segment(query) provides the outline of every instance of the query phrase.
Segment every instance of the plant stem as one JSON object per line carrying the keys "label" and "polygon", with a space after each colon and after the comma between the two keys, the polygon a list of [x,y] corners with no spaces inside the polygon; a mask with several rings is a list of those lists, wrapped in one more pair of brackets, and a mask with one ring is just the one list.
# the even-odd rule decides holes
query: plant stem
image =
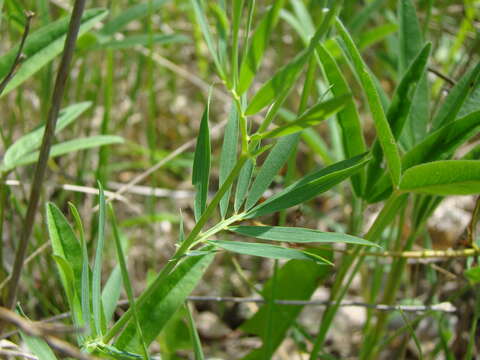
{"label": "plant stem", "polygon": [[[363,263],[365,257],[361,256],[362,246],[355,246],[352,255],[345,256],[337,275],[331,291],[330,300],[333,304],[327,307],[323,316],[318,335],[315,341],[314,346],[310,355],[310,360],[316,360],[319,352],[324,342],[331,324],[342,300],[349,288],[354,276],[358,271]],[[408,196],[405,194],[393,193],[385,204],[382,210],[365,236],[365,239],[374,242],[378,242],[384,229],[387,227],[396,215],[397,210],[406,202]],[[355,261],[357,261],[345,284],[342,283]]]}
{"label": "plant stem", "polygon": [[[214,212],[223,196],[236,178],[248,157],[247,155],[242,155],[238,160],[236,164],[225,181],[217,192],[212,200],[186,239],[181,244],[172,258],[168,262],[157,276],[151,285],[145,290],[136,303],[138,308],[143,305],[144,302],[149,299],[151,293],[155,292],[158,287],[161,286],[167,277],[176,266],[191,247],[196,243],[197,237],[200,234],[201,230]],[[132,315],[132,311],[130,308],[112,327],[103,337],[103,341],[107,343],[115,337],[119,331],[123,328],[130,319]],[[217,227],[218,231],[224,230],[224,226],[220,227]],[[210,231],[209,234],[213,235]]]}
{"label": "plant stem", "polygon": [[33,228],[43,182],[51,147],[53,142],[56,124],[62,101],[72,59],[84,9],[86,0],[76,0],[74,6],[65,43],[64,50],[56,80],[54,91],[52,97],[52,103],[47,117],[45,132],[43,137],[38,161],[35,167],[34,179],[33,179],[25,221],[16,253],[12,273],[6,305],[9,309],[13,309],[16,301],[17,291],[30,236]]}

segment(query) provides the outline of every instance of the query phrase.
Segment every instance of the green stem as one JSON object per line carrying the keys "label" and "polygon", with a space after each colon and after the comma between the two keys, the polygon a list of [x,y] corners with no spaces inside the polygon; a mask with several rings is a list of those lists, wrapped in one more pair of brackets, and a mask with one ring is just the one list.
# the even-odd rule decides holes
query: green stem
{"label": "green stem", "polygon": [[[354,246],[352,254],[344,257],[343,262],[339,270],[332,288],[330,298],[331,304],[325,310],[317,337],[315,341],[314,346],[310,355],[310,360],[316,360],[325,340],[326,336],[337,311],[352,281],[354,276],[359,270],[365,258],[361,256],[362,246]],[[407,198],[407,194],[394,193],[387,201],[380,213],[365,236],[365,239],[374,242],[378,242],[384,229],[388,226],[395,216],[399,207],[402,207]],[[356,260],[356,263],[345,284],[342,283]]]}
{"label": "green stem", "polygon": [[[137,307],[141,306],[149,299],[151,294],[157,290],[163,283],[167,277],[181,260],[191,247],[196,244],[197,238],[203,227],[213,214],[223,196],[236,178],[248,157],[247,155],[242,155],[239,159],[227,178],[218,191],[192,230],[187,238],[183,241],[173,257],[168,262],[157,276],[151,285],[145,290],[136,303]],[[132,317],[132,311],[130,308],[112,327],[105,335],[103,339],[104,343],[107,343],[113,339]],[[218,231],[224,229],[225,224],[221,227],[217,227]]]}

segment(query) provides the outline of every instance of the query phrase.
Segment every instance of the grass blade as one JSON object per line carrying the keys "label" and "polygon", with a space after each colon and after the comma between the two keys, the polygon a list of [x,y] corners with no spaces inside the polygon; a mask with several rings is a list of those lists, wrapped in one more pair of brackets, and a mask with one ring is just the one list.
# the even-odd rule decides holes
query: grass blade
{"label": "grass blade", "polygon": [[[16,161],[20,158],[35,150],[40,146],[45,129],[45,126],[41,126],[16,140],[6,151],[3,160],[3,167],[6,169],[13,169],[16,165]],[[74,104],[64,109],[60,112],[55,131],[56,134],[72,123],[91,106],[91,102],[84,102],[82,103]]]}
{"label": "grass blade", "polygon": [[100,182],[98,183],[99,191],[99,209],[98,232],[98,237],[92,276],[92,305],[95,329],[97,337],[103,335],[104,328],[103,323],[105,318],[104,316],[101,295],[101,279],[105,233],[105,198],[103,188]]}
{"label": "grass blade", "polygon": [[361,56],[352,39],[341,21],[337,19],[337,29],[342,39],[346,46],[348,53],[353,61],[355,69],[364,89],[370,108],[380,144],[383,150],[385,156],[392,181],[395,187],[400,183],[401,170],[401,163],[399,151],[394,137],[389,125],[382,106],[380,100],[378,93],[373,80]]}
{"label": "grass blade", "polygon": [[[23,52],[27,58],[11,80],[0,96],[1,98],[20,85],[59,55],[63,50],[69,23],[69,17],[65,17],[46,26],[29,35],[24,45]],[[108,12],[103,9],[90,9],[85,11],[82,17],[78,36],[83,35],[104,18],[105,18]],[[19,47],[15,47],[0,58],[0,78],[3,79],[8,72],[12,63],[16,56]]]}
{"label": "grass blade", "polygon": [[209,126],[209,115],[210,95],[206,107],[201,120],[199,134],[195,150],[192,177],[192,183],[196,190],[196,194],[194,202],[194,207],[195,219],[198,220],[206,209],[211,161],[211,150]]}
{"label": "grass blade", "polygon": [[[115,144],[123,143],[123,138],[118,136],[106,135],[98,135],[85,138],[76,139],[67,141],[53,145],[50,152],[49,157],[53,158],[78,151],[98,147]],[[37,162],[39,155],[39,151],[35,151],[18,158],[7,167],[2,167],[2,170],[7,171],[11,170],[16,167],[28,165]]]}
{"label": "grass blade", "polygon": [[253,237],[264,240],[297,243],[344,243],[371,246],[379,246],[371,242],[358,237],[340,233],[326,232],[304,228],[292,227],[270,226],[231,226],[227,229],[245,236]]}
{"label": "grass blade", "polygon": [[133,318],[140,341],[142,345],[143,354],[145,359],[149,359],[148,351],[143,335],[141,326],[139,321],[135,299],[129,275],[126,261],[125,256],[123,252],[120,236],[113,208],[109,203],[109,212],[112,225],[115,243],[117,254],[118,261],[120,266],[123,282],[124,288],[127,294],[129,305],[132,310]]}
{"label": "grass blade", "polygon": [[190,333],[192,340],[194,351],[194,359],[197,360],[204,360],[206,356],[204,356],[200,339],[196,326],[190,306],[189,306],[187,302],[185,305],[187,312],[188,325]]}

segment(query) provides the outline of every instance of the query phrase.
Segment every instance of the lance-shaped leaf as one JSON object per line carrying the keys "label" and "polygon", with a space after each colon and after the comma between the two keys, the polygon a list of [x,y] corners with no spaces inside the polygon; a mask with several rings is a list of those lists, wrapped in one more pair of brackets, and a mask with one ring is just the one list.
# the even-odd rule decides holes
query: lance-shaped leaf
{"label": "lance-shaped leaf", "polygon": [[[363,135],[361,121],[353,97],[349,97],[346,101],[345,106],[337,113],[337,117],[342,133],[342,145],[345,155],[349,158],[364,153],[366,149],[365,141]],[[332,55],[323,44],[319,44],[316,50],[330,85],[332,86],[331,90],[336,97],[352,92],[342,73],[337,63]],[[358,174],[352,177],[352,185],[356,194],[359,195],[363,192],[364,181],[363,170]]]}
{"label": "lance-shaped leaf", "polygon": [[237,91],[240,96],[242,94],[248,89],[259,69],[264,53],[269,41],[272,31],[278,20],[279,13],[284,4],[284,0],[279,0],[274,2],[272,6],[262,19],[250,39],[250,43],[246,53],[242,60],[239,78],[239,83]]}
{"label": "lance-shaped leaf", "polygon": [[369,160],[368,156],[365,154],[350,159],[339,162],[306,176],[288,187],[279,193],[273,196],[266,201],[249,210],[244,218],[251,218],[260,216],[285,209],[299,204],[312,199],[321,193],[325,192],[352,175],[359,171]]}
{"label": "lance-shaped leaf", "polygon": [[[477,111],[444,126],[436,131],[432,132],[426,139],[407,152],[402,159],[402,167],[406,170],[411,167],[423,163],[447,158],[451,157],[457,148],[477,133],[480,126],[480,111]],[[391,191],[391,183],[387,176],[383,175],[378,181],[374,189],[367,200],[370,202],[375,202],[384,199]]]}
{"label": "lance-shaped leaf", "polygon": [[[97,135],[99,136],[94,136],[66,141],[52,146],[49,157],[53,158],[78,151],[103,146],[122,143],[124,139],[118,136],[106,135]],[[19,166],[23,166],[34,163],[38,160],[39,151],[35,151],[14,160],[16,161],[8,167],[2,167],[1,169],[7,171]]]}
{"label": "lance-shaped leaf", "polygon": [[351,98],[351,94],[345,94],[323,102],[320,102],[310,108],[293,121],[264,133],[258,134],[257,136],[262,139],[279,137],[299,132],[307,128],[314,126],[333,115],[342,109]]}
{"label": "lance-shaped leaf", "polygon": [[158,10],[167,0],[151,0],[128,8],[123,11],[119,14],[110,20],[102,27],[101,32],[102,35],[112,35],[119,31],[123,29],[131,22],[142,18],[148,16],[152,12]]}
{"label": "lance-shaped leaf", "polygon": [[[26,55],[26,59],[16,73],[3,92],[0,96],[1,98],[17,87],[51,61],[62,52],[64,46],[70,20],[68,16],[43,27],[27,37],[22,53]],[[103,9],[90,9],[85,11],[82,17],[79,32],[79,36],[83,35],[106,16],[108,12]],[[0,78],[3,79],[9,71],[18,51],[18,46],[16,46],[0,58]]]}
{"label": "lance-shaped leaf", "polygon": [[[158,335],[171,317],[184,302],[186,298],[193,290],[207,268],[213,259],[214,254],[208,254],[206,255],[196,256],[187,258],[166,278],[161,286],[157,286],[153,292],[147,290],[137,301],[137,306],[139,322],[141,326],[145,342],[147,346],[156,339]],[[141,341],[134,324],[131,320],[114,345],[118,348],[127,351],[140,352],[142,348]]]}
{"label": "lance-shaped leaf", "polygon": [[379,246],[371,242],[358,237],[340,233],[330,232],[323,232],[305,228],[273,226],[231,226],[227,229],[245,236],[253,237],[264,240],[298,243],[344,243],[371,246]]}
{"label": "lance-shaped leaf", "polygon": [[[227,125],[225,130],[225,134],[220,159],[219,182],[219,187],[223,184],[234,167],[236,162],[239,133],[239,117],[235,106],[232,105],[229,116]],[[228,209],[229,201],[230,199],[231,185],[220,202],[220,211],[222,218],[224,218]]]}
{"label": "lance-shaped leaf", "polygon": [[[417,85],[426,69],[431,47],[431,43],[427,43],[423,48],[404,74],[399,84],[395,90],[392,101],[387,112],[387,117],[394,137],[397,139],[401,134],[410,112],[416,91]],[[382,149],[377,139],[372,148],[372,160],[367,168],[368,180],[367,187],[372,188],[383,172],[380,167],[383,157]]]}
{"label": "lance-shaped leaf", "polygon": [[434,195],[439,195],[443,196],[450,195],[467,195],[480,193],[480,161],[476,160],[444,160],[427,163],[415,166],[405,171],[402,178],[399,189],[406,192],[424,193]]}
{"label": "lance-shaped leaf", "polygon": [[299,138],[299,134],[294,134],[281,139],[280,139],[271,151],[262,166],[252,185],[247,198],[245,208],[247,210],[254,206],[268,188],[277,174],[284,165],[298,142]]}
{"label": "lance-shaped leaf", "polygon": [[475,67],[463,75],[461,79],[457,83],[450,91],[448,95],[434,117],[432,124],[433,129],[438,129],[439,127],[454,121],[457,115],[465,101],[479,84],[480,74],[480,62]]}
{"label": "lance-shaped leaf", "polygon": [[50,239],[54,255],[63,258],[69,265],[73,272],[74,284],[73,286],[79,297],[82,292],[82,248],[71,226],[63,214],[57,206],[51,203],[47,203],[47,222]]}
{"label": "lance-shaped leaf", "polygon": [[216,240],[212,240],[207,243],[231,252],[247,255],[262,257],[273,259],[291,259],[315,261],[315,262],[331,264],[329,261],[315,254],[300,250],[292,249],[275,245],[260,243],[254,243],[234,241]]}
{"label": "lance-shaped leaf", "polygon": [[400,181],[401,169],[401,163],[399,151],[391,129],[389,125],[382,106],[381,101],[373,80],[366,65],[363,60],[350,35],[342,23],[337,19],[336,25],[339,33],[353,62],[355,70],[363,86],[372,115],[380,144],[383,150],[387,163],[389,171],[393,183],[396,187]]}
{"label": "lance-shaped leaf", "polygon": [[[45,130],[45,126],[41,126],[16,140],[6,151],[3,160],[3,168],[8,169],[15,168],[17,160],[35,150],[40,146],[43,136]],[[57,134],[74,121],[91,106],[91,102],[84,102],[82,103],[74,104],[62,110],[59,115],[55,132]]]}
{"label": "lance-shaped leaf", "polygon": [[204,111],[201,122],[195,152],[193,165],[192,182],[196,190],[196,194],[194,202],[194,207],[195,219],[198,220],[205,210],[207,201],[209,180],[211,161],[211,148],[209,126],[208,122],[209,120],[209,101],[208,99],[205,111]]}
{"label": "lance-shaped leaf", "polygon": [[236,212],[240,209],[244,202],[250,185],[253,173],[253,169],[255,164],[253,159],[248,159],[245,163],[240,172],[237,182],[234,204],[234,211]]}

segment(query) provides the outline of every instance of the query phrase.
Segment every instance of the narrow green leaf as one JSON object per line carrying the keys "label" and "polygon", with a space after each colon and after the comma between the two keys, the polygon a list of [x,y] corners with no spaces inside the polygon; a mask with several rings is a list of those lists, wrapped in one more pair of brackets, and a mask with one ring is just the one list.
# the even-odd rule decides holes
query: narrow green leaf
{"label": "narrow green leaf", "polygon": [[207,242],[208,243],[228,251],[241,254],[275,259],[292,259],[313,261],[319,263],[323,263],[332,264],[327,260],[310,252],[287,248],[275,245],[260,243],[254,243],[234,241],[212,240]]}
{"label": "narrow green leaf", "polygon": [[331,232],[323,232],[316,230],[294,227],[268,226],[231,226],[227,229],[245,236],[254,237],[259,239],[284,242],[299,243],[344,243],[371,246],[379,246],[364,239],[346,234]]}
{"label": "narrow green leaf", "polygon": [[351,94],[345,94],[323,102],[320,102],[313,106],[298,117],[297,119],[282,126],[277,127],[270,131],[264,133],[258,134],[258,137],[262,139],[279,137],[299,132],[307,128],[314,126],[333,115],[342,109],[351,98]]}
{"label": "narrow green leaf", "polygon": [[362,29],[371,17],[383,4],[385,0],[373,0],[364,6],[361,11],[357,14],[349,21],[348,26],[350,32],[356,34],[360,33]]}
{"label": "narrow green leaf", "polygon": [[194,320],[192,312],[188,304],[184,304],[187,311],[187,315],[189,328],[194,350],[194,359],[197,360],[204,360],[205,358],[202,347],[201,341],[196,327],[195,320]]}
{"label": "narrow green leaf", "polygon": [[[70,20],[69,17],[65,17],[36,31],[28,36],[22,52],[26,55],[26,59],[16,73],[3,92],[0,96],[1,98],[17,87],[37,72],[61,53],[63,49]],[[81,24],[79,31],[79,36],[83,35],[104,18],[108,12],[103,9],[90,9],[85,11],[82,17]],[[0,58],[0,78],[3,79],[8,72],[15,58],[18,51],[18,46],[16,46]]]}
{"label": "narrow green leaf", "polygon": [[102,327],[104,316],[101,295],[101,279],[103,256],[105,233],[105,198],[102,185],[98,182],[99,192],[99,216],[98,225],[97,246],[95,256],[92,278],[92,305],[95,328],[97,336],[103,335],[103,325]]}
{"label": "narrow green leaf", "polygon": [[117,32],[122,30],[132,21],[140,19],[149,15],[151,11],[155,11],[159,9],[167,0],[148,0],[150,1],[143,2],[139,4],[126,9],[109,21],[102,27],[101,32],[102,35],[113,35]]}
{"label": "narrow green leaf", "polygon": [[128,49],[137,46],[163,45],[189,43],[191,39],[184,35],[178,34],[141,34],[137,35],[128,36],[120,40],[112,40],[101,42],[93,47],[92,46],[92,50],[96,50],[113,49],[117,50],[120,49]]}
{"label": "narrow green leaf", "polygon": [[238,212],[245,200],[250,184],[252,177],[254,165],[254,160],[248,159],[243,166],[238,178],[237,183],[235,196],[234,207],[234,212]]}
{"label": "narrow green leaf", "polygon": [[194,204],[195,219],[198,220],[206,209],[211,161],[211,150],[209,126],[209,114],[210,96],[209,98],[206,107],[202,117],[194,157],[192,177],[192,183],[196,190],[196,194]]}
{"label": "narrow green leaf", "polygon": [[244,218],[251,218],[260,216],[288,208],[312,199],[321,193],[325,192],[352,175],[358,172],[369,160],[368,156],[366,154],[342,161],[310,174],[291,185],[281,192],[273,196],[266,201],[249,210]]}
{"label": "narrow green leaf", "polygon": [[[52,146],[49,156],[53,158],[78,151],[102,146],[123,143],[123,138],[118,136],[106,135],[97,135],[94,136],[66,141]],[[5,170],[10,170],[16,167],[28,165],[34,163],[38,160],[39,151],[35,151],[17,158],[11,166],[3,168]]]}
{"label": "narrow green leaf", "polygon": [[480,80],[476,85],[474,89],[471,91],[469,96],[465,101],[462,106],[457,116],[460,117],[467,115],[472,112],[479,111],[480,109]]}
{"label": "narrow green leaf", "polygon": [[[16,140],[6,151],[3,160],[3,167],[6,169],[14,169],[17,160],[38,148],[41,143],[45,129],[45,127],[41,126]],[[73,122],[92,105],[89,101],[81,103],[75,104],[63,109],[62,110],[59,115],[55,132],[57,134],[66,127]]]}
{"label": "narrow green leaf", "polygon": [[450,91],[447,97],[437,112],[432,122],[432,128],[436,129],[455,120],[457,115],[465,101],[480,83],[480,62],[475,67],[463,75],[461,79],[457,83]]}
{"label": "narrow green leaf", "polygon": [[299,140],[299,134],[294,134],[283,138],[278,141],[269,154],[262,166],[251,187],[246,200],[245,209],[247,210],[254,206],[271,184],[274,178],[285,164]]}
{"label": "narrow green leaf", "polygon": [[399,151],[394,137],[389,125],[382,106],[380,100],[376,87],[370,73],[352,39],[340,20],[336,20],[337,29],[346,46],[348,53],[352,59],[356,71],[363,86],[372,115],[380,144],[382,147],[387,163],[389,171],[393,183],[396,187],[400,181],[401,169],[401,163]]}
{"label": "narrow green leaf", "polygon": [[133,320],[135,324],[138,335],[141,343],[144,356],[146,360],[149,358],[147,347],[144,339],[141,326],[139,320],[138,315],[133,289],[128,272],[127,263],[122,247],[119,230],[117,224],[116,219],[113,208],[109,203],[109,212],[112,225],[116,249],[117,255],[118,260],[121,272],[124,288],[127,294],[128,300],[133,313]]}
{"label": "narrow green leaf", "polygon": [[426,193],[426,194],[447,196],[448,195],[467,195],[480,193],[480,161],[474,160],[442,160],[414,166],[404,172],[399,189],[406,192]]}
{"label": "narrow green leaf", "polygon": [[[223,184],[234,167],[237,156],[238,141],[239,135],[239,117],[235,106],[232,104],[227,125],[225,130],[225,134],[220,158],[219,181],[219,187]],[[230,200],[231,186],[225,194],[220,202],[220,209],[221,217],[225,218]]]}
{"label": "narrow green leaf", "polygon": [[278,21],[279,13],[284,4],[284,0],[279,0],[274,2],[272,6],[260,22],[257,28],[251,37],[248,49],[242,60],[239,78],[239,83],[237,91],[239,95],[242,95],[250,86],[260,66],[264,53],[269,41],[273,29]]}
{"label": "narrow green leaf", "polygon": [[[156,339],[158,335],[170,318],[184,302],[186,298],[194,288],[213,259],[214,253],[202,256],[188,257],[169,275],[161,286],[157,286],[154,292],[147,291],[137,299],[137,304],[143,304],[138,307],[138,314],[144,337],[147,346]],[[123,350],[138,352],[141,347],[140,340],[134,324],[133,325],[131,320],[114,345]]]}
{"label": "narrow green leaf", "polygon": [[[346,101],[346,105],[337,113],[337,117],[342,133],[342,146],[346,157],[349,158],[364,153],[366,149],[365,141],[363,135],[361,122],[354,99],[351,97]],[[332,93],[337,97],[347,94],[352,92],[350,88],[333,56],[323,44],[319,44],[316,50],[324,70],[324,72],[330,84]],[[357,195],[362,194],[364,185],[364,174],[362,169],[357,175],[352,176],[352,187]]]}

